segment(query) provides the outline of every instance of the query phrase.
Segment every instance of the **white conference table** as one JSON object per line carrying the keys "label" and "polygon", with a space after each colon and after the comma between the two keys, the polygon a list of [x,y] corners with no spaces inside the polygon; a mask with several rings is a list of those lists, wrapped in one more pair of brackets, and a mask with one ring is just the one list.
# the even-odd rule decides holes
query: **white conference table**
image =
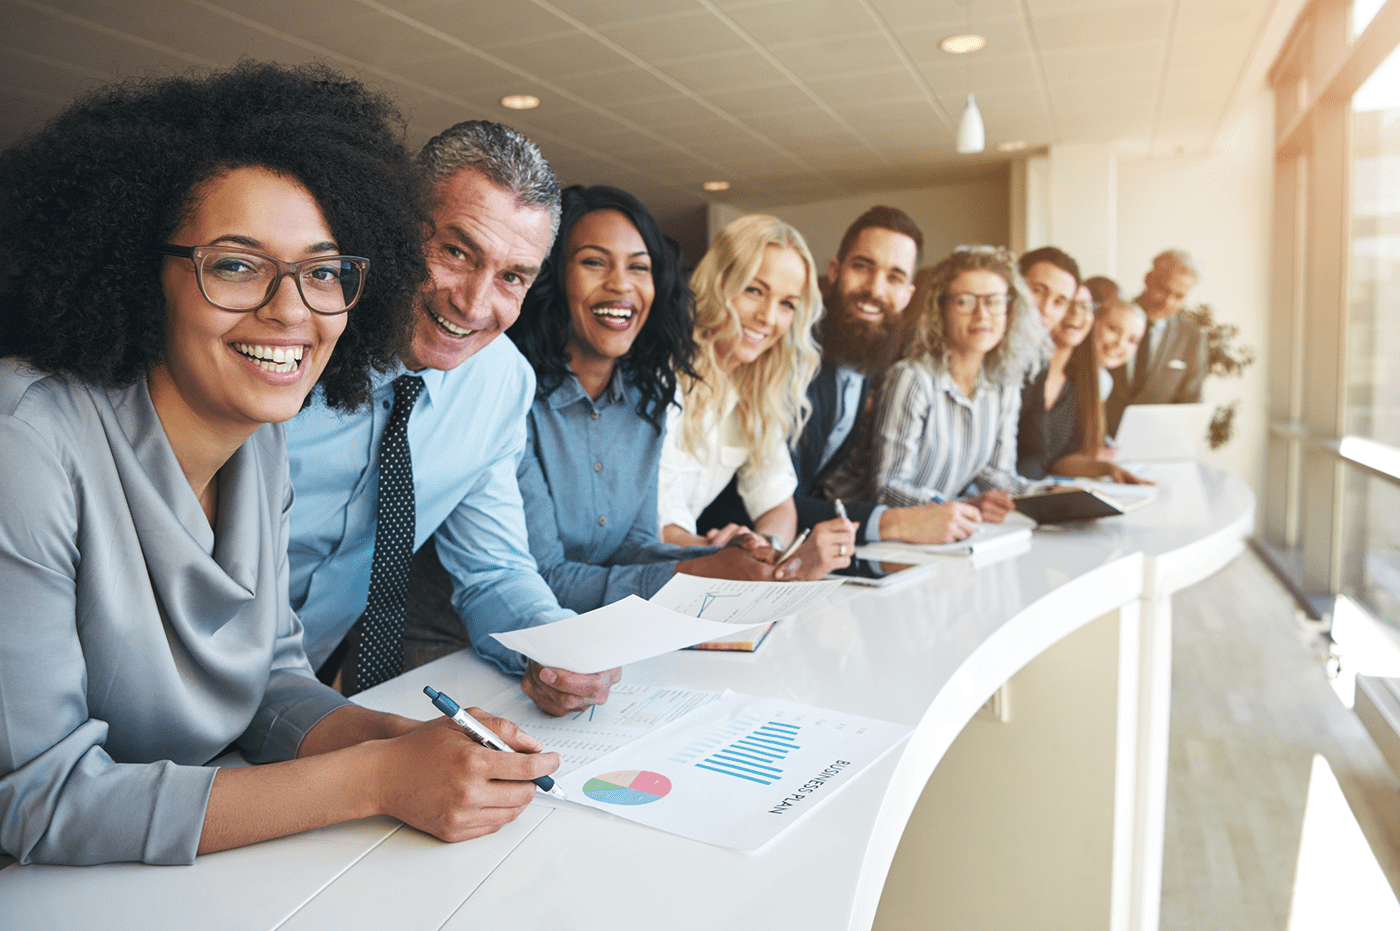
{"label": "white conference table", "polygon": [[[1078,927],[1155,930],[1160,892],[1170,694],[1170,596],[1224,566],[1239,553],[1253,525],[1254,496],[1244,481],[1219,471],[1184,462],[1151,469],[1162,489],[1155,503],[1122,517],[1036,532],[1030,551],[976,569],[962,558],[943,558],[932,576],[888,591],[845,586],[819,612],[777,625],[756,654],[681,651],[625,667],[625,681],[773,696],[911,725],[912,737],[757,855],[691,841],[590,810],[537,801],[519,820],[493,836],[448,846],[388,818],[367,819],[200,858],[193,866],[10,867],[0,871],[0,926],[8,928],[178,928],[229,929],[595,927],[615,929],[767,927],[864,929],[904,908],[936,919],[950,896],[905,852],[891,872],[901,840],[939,862],[966,866],[971,879],[948,872],[943,881],[974,884],[987,874],[986,889],[958,886],[964,904],[1024,885],[1010,918],[1002,894],[984,928],[1055,913]],[[420,690],[429,683],[466,703],[485,702],[514,683],[468,653],[459,652],[362,694],[363,704],[428,720],[435,714]],[[1009,830],[1069,844],[1059,857],[1026,838],[1026,851],[975,849],[998,832],[997,817],[1015,820]],[[1010,679],[1010,723],[969,722]],[[958,787],[935,791],[940,762]],[[1001,784],[1020,769],[1020,784]],[[973,826],[960,836],[957,818]]]}

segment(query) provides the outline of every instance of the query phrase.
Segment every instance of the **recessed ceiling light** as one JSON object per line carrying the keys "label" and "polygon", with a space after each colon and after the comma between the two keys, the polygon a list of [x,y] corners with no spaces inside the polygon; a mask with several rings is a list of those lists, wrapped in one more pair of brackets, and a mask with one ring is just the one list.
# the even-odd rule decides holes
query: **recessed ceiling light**
{"label": "recessed ceiling light", "polygon": [[987,41],[985,37],[973,34],[964,34],[945,37],[940,43],[940,48],[947,53],[956,54],[965,54],[979,51],[986,47]]}
{"label": "recessed ceiling light", "polygon": [[522,110],[532,109],[540,106],[541,102],[539,98],[535,96],[526,94],[505,95],[500,101],[501,105],[509,109]]}
{"label": "recessed ceiling light", "polygon": [[715,192],[728,190],[731,184],[727,181],[707,181],[702,184],[703,190]]}
{"label": "recessed ceiling light", "polygon": [[1011,140],[997,143],[997,150],[1003,152],[1010,152],[1019,151],[1027,148],[1027,143],[1023,140]]}

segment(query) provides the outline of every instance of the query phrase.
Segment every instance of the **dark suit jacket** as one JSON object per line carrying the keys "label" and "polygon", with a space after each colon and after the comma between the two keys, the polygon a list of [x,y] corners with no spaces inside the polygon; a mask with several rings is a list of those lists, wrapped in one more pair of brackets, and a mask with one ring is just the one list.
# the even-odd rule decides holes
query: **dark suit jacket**
{"label": "dark suit jacket", "polygon": [[1207,342],[1199,327],[1178,313],[1167,319],[1163,336],[1149,360],[1146,380],[1139,391],[1132,392],[1126,365],[1111,370],[1113,389],[1106,403],[1106,434],[1115,435],[1125,407],[1130,404],[1194,403],[1200,401],[1207,360]]}
{"label": "dark suit jacket", "polygon": [[[834,503],[821,497],[820,485],[851,452],[857,443],[866,414],[866,403],[870,385],[868,379],[864,380],[855,423],[849,435],[824,468],[819,468],[822,453],[828,436],[834,427],[838,412],[837,365],[824,360],[818,373],[806,390],[813,409],[795,448],[790,449],[798,483],[794,498],[798,513],[799,528],[808,528],[817,523],[836,517]],[[738,496],[736,483],[732,481],[697,521],[700,532],[712,527],[722,527],[730,522],[751,525],[752,521]],[[865,543],[865,528],[874,505],[866,502],[843,501],[848,517],[859,524],[857,543]]]}

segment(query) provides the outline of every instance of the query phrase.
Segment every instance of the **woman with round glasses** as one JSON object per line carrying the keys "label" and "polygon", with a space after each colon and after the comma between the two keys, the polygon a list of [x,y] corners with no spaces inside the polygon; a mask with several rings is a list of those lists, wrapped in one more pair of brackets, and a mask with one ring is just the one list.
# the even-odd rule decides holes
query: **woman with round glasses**
{"label": "woman with round glasses", "polygon": [[874,425],[874,494],[879,503],[902,506],[965,501],[976,505],[984,521],[1000,522],[1014,506],[1010,495],[1025,490],[1029,482],[1015,471],[1021,382],[1046,354],[1048,341],[1039,314],[1023,292],[1011,253],[995,247],[960,248],[935,266],[921,294],[916,295],[909,311],[917,315],[903,359],[888,374]]}
{"label": "woman with round glasses", "polygon": [[[288,603],[287,544],[291,496],[282,422],[296,414],[315,385],[340,409],[366,401],[372,369],[391,366],[425,268],[420,251],[423,222],[393,105],[330,71],[248,64],[204,78],[132,82],[95,91],[0,157],[0,624],[0,720],[0,850],[24,862],[79,864],[129,860],[189,864],[196,855],[377,813],[389,813],[447,838],[468,836],[512,815],[534,795],[503,782],[484,827],[460,800],[468,742],[459,731],[359,709],[314,679],[301,646],[301,628]],[[256,767],[210,768],[233,743]],[[524,773],[554,761],[517,753]]]}

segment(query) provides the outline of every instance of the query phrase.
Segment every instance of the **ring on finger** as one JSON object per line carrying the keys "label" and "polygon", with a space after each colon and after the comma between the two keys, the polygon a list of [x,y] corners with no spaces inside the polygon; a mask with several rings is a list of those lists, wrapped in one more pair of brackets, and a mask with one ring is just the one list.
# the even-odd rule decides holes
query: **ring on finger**
{"label": "ring on finger", "polygon": [[846,556],[847,550],[846,544],[842,543],[838,545],[838,556],[842,557]]}

